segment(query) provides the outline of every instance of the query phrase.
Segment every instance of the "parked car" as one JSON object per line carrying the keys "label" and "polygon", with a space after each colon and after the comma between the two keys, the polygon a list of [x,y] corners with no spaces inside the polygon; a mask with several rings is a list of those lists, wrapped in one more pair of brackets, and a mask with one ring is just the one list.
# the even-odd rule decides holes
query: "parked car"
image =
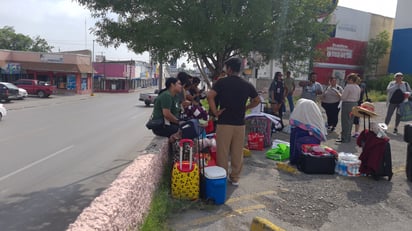
{"label": "parked car", "polygon": [[49,97],[52,94],[56,92],[56,87],[51,85],[46,82],[32,79],[18,79],[14,84],[21,88],[25,89],[28,93],[30,95],[37,95],[41,98]]}
{"label": "parked car", "polygon": [[7,111],[3,104],[0,104],[0,121],[1,121],[3,117],[7,115]]}
{"label": "parked car", "polygon": [[18,96],[21,100],[27,97],[28,95],[27,91],[26,90],[22,88],[18,88],[19,92]]}
{"label": "parked car", "polygon": [[5,101],[3,102],[8,102],[13,99],[18,99],[18,92],[19,94],[18,86],[17,88],[14,84],[6,82],[0,82],[0,102]]}
{"label": "parked car", "polygon": [[153,93],[140,93],[139,96],[139,100],[144,102],[146,106],[150,106],[150,104],[154,104],[154,102],[158,95],[158,90],[154,90],[156,91]]}

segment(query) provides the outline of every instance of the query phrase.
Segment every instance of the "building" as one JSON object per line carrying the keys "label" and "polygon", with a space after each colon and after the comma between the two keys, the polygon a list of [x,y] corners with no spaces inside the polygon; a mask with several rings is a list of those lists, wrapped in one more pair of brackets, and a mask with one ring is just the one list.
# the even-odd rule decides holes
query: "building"
{"label": "building", "polygon": [[408,0],[398,0],[394,30],[393,31],[392,50],[391,50],[389,66],[388,72],[391,73],[402,72],[405,74],[412,74],[412,18],[410,10],[412,9],[412,1]]}
{"label": "building", "polygon": [[145,87],[152,86],[157,84],[157,78],[150,64],[145,62],[139,61],[130,60],[124,61],[108,61],[104,59],[96,59],[100,62],[94,62],[93,65],[95,71],[94,76],[94,90],[97,92],[131,92],[140,87]]}
{"label": "building", "polygon": [[[341,80],[347,75],[352,72],[358,73],[364,75],[364,64],[367,45],[369,40],[376,37],[380,32],[387,31],[390,35],[391,40],[394,23],[394,19],[392,18],[361,11],[339,6],[338,6],[330,16],[331,18],[330,24],[336,25],[330,39],[316,47],[323,54],[321,59],[314,60],[313,71],[318,74],[318,81],[323,84],[327,84],[328,78],[333,75]],[[279,65],[274,60],[267,65],[258,70],[257,78],[266,78],[273,79],[275,71],[283,71]],[[376,72],[376,76],[382,76],[387,74],[389,59],[389,52],[380,61]],[[291,70],[296,78],[306,79],[309,71],[307,70],[303,73],[297,73],[293,70]],[[310,66],[307,62],[302,64],[306,67]]]}
{"label": "building", "polygon": [[33,52],[22,51],[0,50],[0,80],[7,82],[14,82],[19,79],[34,79],[48,82],[52,85],[56,86],[58,94],[87,94],[91,93],[91,76],[92,72],[91,57],[91,52],[88,50],[55,53]]}

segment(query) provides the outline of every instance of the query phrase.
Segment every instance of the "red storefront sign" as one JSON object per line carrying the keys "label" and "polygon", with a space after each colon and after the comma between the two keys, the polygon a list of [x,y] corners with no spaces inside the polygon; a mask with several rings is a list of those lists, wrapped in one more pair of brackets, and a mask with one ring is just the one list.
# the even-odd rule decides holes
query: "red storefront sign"
{"label": "red storefront sign", "polygon": [[362,74],[363,72],[362,66],[364,62],[365,53],[367,44],[367,42],[337,38],[332,38],[327,41],[317,46],[317,49],[322,51],[324,58],[314,61],[314,70],[318,75],[318,81],[323,84],[327,84],[329,76],[334,76],[342,80],[343,80],[344,76],[352,72]]}

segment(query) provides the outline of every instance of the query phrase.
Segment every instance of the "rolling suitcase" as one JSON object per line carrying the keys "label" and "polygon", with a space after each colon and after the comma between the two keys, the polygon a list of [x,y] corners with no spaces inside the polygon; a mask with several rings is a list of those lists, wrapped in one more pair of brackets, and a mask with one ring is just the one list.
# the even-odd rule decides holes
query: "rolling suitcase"
{"label": "rolling suitcase", "polygon": [[406,164],[406,174],[408,181],[412,181],[412,124],[406,124],[404,127],[404,141],[408,143],[407,149]]}
{"label": "rolling suitcase", "polygon": [[406,168],[406,174],[408,181],[412,181],[412,144],[410,143],[408,143],[407,150]]}
{"label": "rolling suitcase", "polygon": [[195,200],[199,198],[199,168],[197,164],[193,162],[193,156],[192,152],[193,146],[193,141],[189,139],[183,139],[179,142],[181,149],[180,147],[179,161],[174,163],[172,171],[171,181],[171,185],[172,197],[176,199],[180,199]]}
{"label": "rolling suitcase", "polygon": [[362,152],[359,157],[361,164],[359,170],[361,174],[370,175],[376,180],[380,179],[382,177],[387,176],[389,182],[393,175],[392,168],[391,149],[389,139],[378,138],[375,133],[369,130],[363,130],[357,139],[357,145],[362,147]]}
{"label": "rolling suitcase", "polygon": [[302,152],[302,144],[320,144],[320,140],[315,137],[310,135],[309,132],[298,127],[296,127],[291,129],[290,140],[290,155],[289,160],[290,158],[290,164],[295,165],[296,165],[300,156]]}

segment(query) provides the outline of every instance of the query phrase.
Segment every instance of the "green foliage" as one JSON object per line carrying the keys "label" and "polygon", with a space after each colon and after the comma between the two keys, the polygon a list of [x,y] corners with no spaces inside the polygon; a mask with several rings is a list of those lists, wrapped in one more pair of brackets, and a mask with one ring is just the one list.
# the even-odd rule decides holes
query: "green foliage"
{"label": "green foliage", "polygon": [[190,201],[173,199],[170,194],[171,166],[171,162],[170,164],[165,166],[161,182],[160,183],[152,200],[150,210],[146,217],[144,222],[141,226],[136,228],[136,230],[144,231],[148,231],[159,230],[166,231],[171,230],[168,226],[168,221],[173,215],[177,215],[183,211],[191,209],[197,209],[201,210],[210,209],[214,209],[216,205],[209,205],[204,203],[200,200],[194,201]]}
{"label": "green foliage", "polygon": [[76,0],[81,4],[87,7],[98,20],[94,33],[99,38],[99,42],[105,45],[117,45],[124,43],[137,54],[149,50],[156,61],[166,61],[187,54],[190,60],[200,60],[209,70],[212,76],[216,76],[221,72],[224,60],[235,55],[246,57],[252,52],[259,54],[263,62],[278,56],[291,65],[312,56],[315,43],[325,38],[326,33],[325,29],[326,21],[318,21],[319,9],[330,7],[330,0],[256,0],[252,1],[240,0],[189,0],[185,1],[177,0],[133,0],[118,1],[96,0]]}
{"label": "green foliage", "polygon": [[7,26],[2,27],[4,28],[0,28],[0,49],[15,50],[20,51],[24,51],[47,52],[51,52],[53,47],[48,45],[47,40],[43,39],[38,36],[33,39],[28,36],[19,33],[19,34],[16,33],[13,27]]}
{"label": "green foliage", "polygon": [[376,71],[379,63],[379,60],[387,53],[388,49],[390,46],[389,33],[386,31],[382,31],[384,32],[379,33],[376,37],[369,40],[366,53],[365,63],[364,67],[367,74],[368,75],[376,75]]}

